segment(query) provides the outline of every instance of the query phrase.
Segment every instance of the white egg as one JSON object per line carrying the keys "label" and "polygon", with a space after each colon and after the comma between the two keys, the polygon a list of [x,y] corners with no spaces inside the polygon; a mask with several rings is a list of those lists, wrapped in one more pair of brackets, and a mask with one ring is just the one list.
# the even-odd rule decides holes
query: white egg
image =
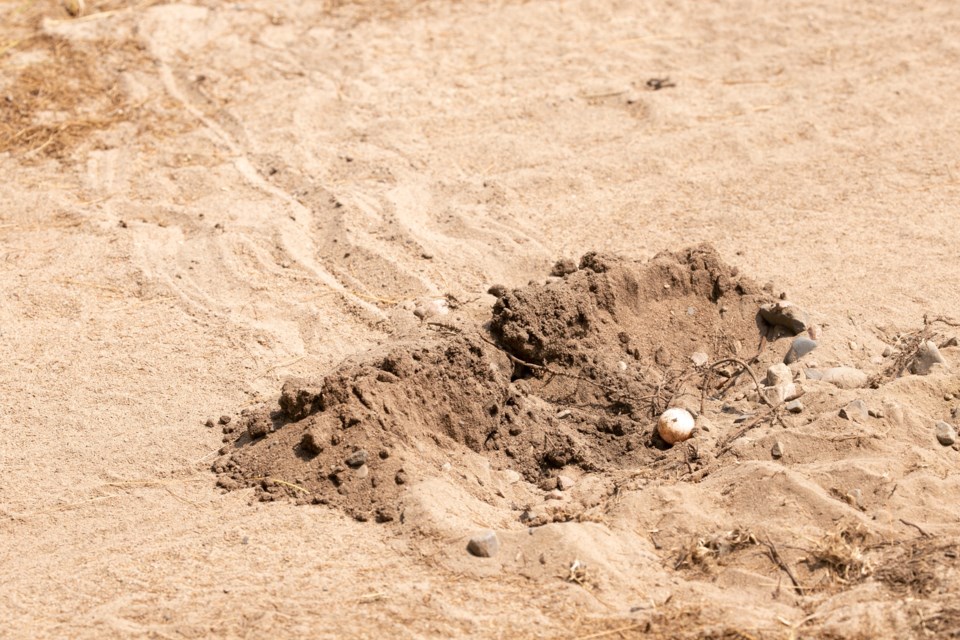
{"label": "white egg", "polygon": [[665,410],[658,420],[657,429],[660,436],[665,442],[672,445],[686,440],[690,438],[693,432],[695,425],[695,420],[688,410],[677,408]]}

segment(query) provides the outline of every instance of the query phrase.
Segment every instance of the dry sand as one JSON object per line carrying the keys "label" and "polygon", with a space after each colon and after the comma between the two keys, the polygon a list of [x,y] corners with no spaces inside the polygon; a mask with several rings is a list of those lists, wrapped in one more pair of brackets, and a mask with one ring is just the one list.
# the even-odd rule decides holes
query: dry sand
{"label": "dry sand", "polygon": [[[803,413],[752,428],[705,478],[689,472],[679,447],[663,453],[679,465],[581,472],[562,501],[571,521],[521,523],[523,502],[544,510],[543,490],[504,472],[505,462],[443,438],[421,442],[433,467],[404,488],[404,521],[360,523],[333,506],[258,501],[254,488],[223,492],[210,468],[223,442],[205,420],[276,402],[286,376],[320,377],[375,350],[431,333],[413,313],[417,302],[449,294],[462,303],[451,319],[473,328],[490,319],[493,283],[512,288],[544,280],[556,260],[598,251],[641,263],[658,253],[710,241],[729,264],[807,309],[824,334],[810,360],[880,372],[884,346],[923,328],[923,315],[959,317],[960,5],[949,0],[816,2],[269,2],[168,4],[91,1],[78,19],[51,1],[0,2],[0,630],[0,637],[639,637],[796,638],[829,637],[955,637],[960,630],[957,564],[960,542],[958,450],[937,444],[933,426],[960,403],[960,350],[943,348],[949,367],[855,391],[809,382]],[[469,536],[488,527],[500,532],[501,550],[489,560],[465,552]],[[846,422],[836,410],[857,397],[884,416]],[[710,451],[737,427],[719,422],[693,440]],[[677,85],[651,90],[652,78],[668,78]],[[786,450],[778,461],[769,452],[777,438]],[[958,330],[939,322],[941,343]]]}

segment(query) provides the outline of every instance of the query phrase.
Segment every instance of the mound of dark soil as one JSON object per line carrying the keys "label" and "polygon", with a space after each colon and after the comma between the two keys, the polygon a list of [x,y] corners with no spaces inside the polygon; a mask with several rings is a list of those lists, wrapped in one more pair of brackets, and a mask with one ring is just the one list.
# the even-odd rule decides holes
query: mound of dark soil
{"label": "mound of dark soil", "polygon": [[659,453],[651,439],[653,417],[681,395],[683,373],[692,370],[691,355],[699,350],[714,358],[756,348],[762,333],[756,310],[766,299],[757,285],[723,263],[712,247],[704,245],[676,253],[662,253],[645,264],[594,254],[585,255],[577,269],[543,283],[502,293],[494,307],[491,321],[486,329],[433,331],[419,342],[397,346],[385,354],[371,354],[365,364],[344,366],[317,382],[288,381],[277,404],[245,415],[246,431],[214,465],[224,488],[256,486],[262,499],[290,496],[300,501],[334,505],[360,519],[392,520],[400,515],[402,485],[436,471],[433,453],[464,447],[489,457],[494,467],[514,469],[533,482],[573,464],[588,472],[637,467],[653,460]]}

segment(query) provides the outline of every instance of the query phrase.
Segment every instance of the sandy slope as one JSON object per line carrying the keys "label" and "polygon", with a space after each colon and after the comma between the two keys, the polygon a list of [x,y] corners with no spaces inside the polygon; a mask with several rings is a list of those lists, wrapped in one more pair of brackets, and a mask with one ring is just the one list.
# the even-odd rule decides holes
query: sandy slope
{"label": "sandy slope", "polygon": [[[322,373],[369,348],[420,332],[410,301],[447,292],[467,302],[461,316],[481,322],[490,312],[489,284],[521,285],[546,274],[554,259],[599,249],[637,259],[707,240],[743,271],[786,290],[826,327],[821,362],[869,367],[890,331],[918,329],[924,313],[959,315],[958,247],[960,10],[954,2],[555,2],[329,6],[256,0],[239,4],[98,5],[89,10],[120,10],[71,21],[53,4],[2,4],[0,95],[15,95],[18,76],[38,64],[61,75],[43,90],[77,91],[79,51],[125,110],[59,145],[55,127],[47,139],[6,138],[0,166],[0,614],[2,637],[236,637],[578,636],[626,626],[635,634],[649,616],[686,615],[687,631],[726,626],[760,637],[782,637],[813,612],[803,633],[920,633],[924,617],[942,615],[935,594],[914,606],[876,581],[802,600],[777,584],[762,553],[702,575],[674,571],[675,552],[697,537],[742,526],[802,547],[848,518],[890,542],[919,537],[901,518],[954,543],[960,534],[955,450],[940,448],[929,434],[960,392],[955,373],[905,379],[868,396],[871,402],[900,401],[907,425],[874,425],[867,450],[826,454],[816,431],[789,435],[796,469],[755,456],[702,484],[649,481],[630,486],[605,522],[551,525],[528,532],[508,511],[468,500],[440,476],[410,490],[423,501],[412,528],[357,523],[330,509],[252,502],[250,492],[221,493],[207,467],[222,441],[203,421],[275,397],[285,375]],[[502,529],[506,545],[503,562],[481,563],[463,554],[464,537],[481,525]],[[84,116],[106,108],[102,92],[68,104],[73,113],[36,109],[31,123]],[[588,588],[562,579],[572,560],[587,561],[597,582]],[[451,450],[455,468],[487,474],[480,456]],[[833,487],[869,495],[864,511],[829,496]],[[825,413],[856,394],[845,392],[819,400]],[[648,91],[646,80],[667,75],[677,87]],[[957,371],[960,353],[944,351]]]}

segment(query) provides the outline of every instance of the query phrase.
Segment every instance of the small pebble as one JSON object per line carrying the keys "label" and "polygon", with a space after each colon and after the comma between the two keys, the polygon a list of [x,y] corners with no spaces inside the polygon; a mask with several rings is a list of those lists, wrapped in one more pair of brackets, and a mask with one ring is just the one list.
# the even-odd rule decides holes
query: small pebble
{"label": "small pebble", "polygon": [[786,410],[792,413],[799,413],[803,411],[804,407],[800,400],[792,400],[785,405]]}
{"label": "small pebble", "polygon": [[368,459],[368,453],[362,449],[358,449],[349,455],[344,462],[350,467],[356,469],[365,465]]}
{"label": "small pebble", "polygon": [[571,410],[567,409],[563,410],[562,410],[556,414],[556,418],[558,419],[562,419],[567,417],[571,415]]}
{"label": "small pebble", "polygon": [[863,400],[858,399],[849,403],[839,410],[840,417],[851,421],[864,420],[869,416],[867,407]]}
{"label": "small pebble", "polygon": [[884,417],[886,412],[881,408],[872,408],[868,410],[868,414],[872,417],[880,419]]}
{"label": "small pebble", "polygon": [[778,459],[782,458],[784,454],[784,446],[778,439],[774,444],[771,449],[771,454],[773,458]]}
{"label": "small pebble", "polygon": [[850,340],[849,345],[850,350],[855,351],[859,350],[859,346],[855,341],[851,341]]}
{"label": "small pebble", "polygon": [[564,500],[564,495],[560,490],[554,489],[555,490],[548,491],[545,495],[544,499],[548,501],[553,500]]}
{"label": "small pebble", "polygon": [[936,426],[936,437],[940,444],[944,446],[951,446],[956,442],[957,434],[953,426],[943,421],[939,421]]}
{"label": "small pebble", "polygon": [[564,475],[557,476],[557,488],[562,491],[569,491],[573,487],[575,483],[573,479],[569,477]]}
{"label": "small pebble", "polygon": [[206,420],[205,425],[206,427],[211,428],[215,426],[215,421],[211,418],[210,418]]}
{"label": "small pebble", "polygon": [[467,544],[467,550],[472,556],[487,558],[495,556],[499,549],[499,539],[494,531],[490,530],[472,537]]}
{"label": "small pebble", "polygon": [[791,364],[797,361],[804,356],[817,348],[818,344],[815,340],[805,336],[799,336],[792,341],[791,346],[784,358],[783,362],[786,364]]}
{"label": "small pebble", "polygon": [[691,355],[691,359],[694,364],[699,367],[705,366],[708,362],[709,358],[707,354],[703,352],[696,352]]}
{"label": "small pebble", "polygon": [[441,472],[445,472],[449,471],[452,467],[451,463],[450,462],[446,462],[441,465]]}
{"label": "small pebble", "polygon": [[219,419],[219,423],[222,425],[226,425],[230,423],[231,421],[231,417],[227,415],[221,415]]}
{"label": "small pebble", "polygon": [[894,351],[892,347],[888,345],[883,349],[882,356],[882,357],[886,358],[890,357],[893,353]]}

